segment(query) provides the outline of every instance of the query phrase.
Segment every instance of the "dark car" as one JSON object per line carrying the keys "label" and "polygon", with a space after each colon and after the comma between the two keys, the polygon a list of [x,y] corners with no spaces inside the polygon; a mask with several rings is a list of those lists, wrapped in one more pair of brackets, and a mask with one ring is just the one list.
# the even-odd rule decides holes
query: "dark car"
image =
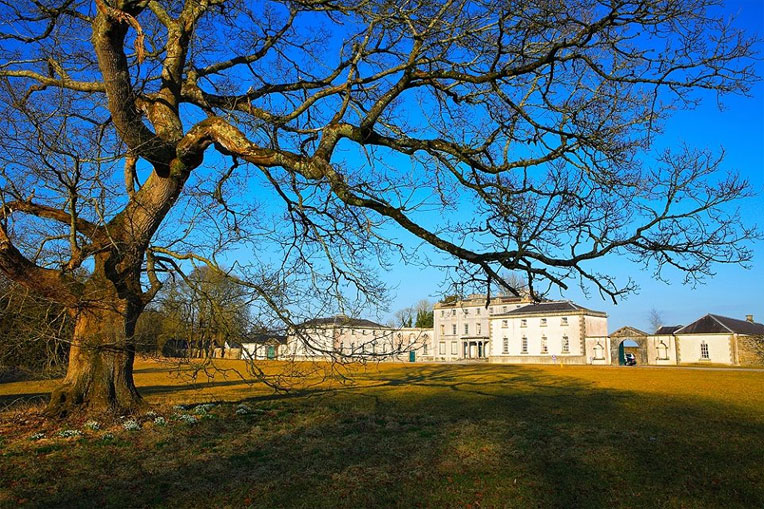
{"label": "dark car", "polygon": [[637,363],[635,355],[632,353],[626,353],[625,356],[625,365],[628,366],[635,366]]}

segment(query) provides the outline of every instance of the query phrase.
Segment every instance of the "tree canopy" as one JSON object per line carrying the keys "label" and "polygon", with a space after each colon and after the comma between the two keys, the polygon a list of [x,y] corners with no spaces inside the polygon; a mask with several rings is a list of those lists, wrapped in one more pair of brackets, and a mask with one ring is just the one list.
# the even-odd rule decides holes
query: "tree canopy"
{"label": "tree canopy", "polygon": [[[251,1],[195,0],[1,0],[0,19],[0,269],[8,277],[65,307],[76,320],[67,378],[51,400],[51,414],[84,404],[124,409],[141,404],[131,374],[135,320],[160,289],[166,272],[188,270],[189,263],[205,264],[243,284],[272,318],[290,324],[298,309],[310,313],[327,306],[341,307],[348,292],[377,303],[384,292],[372,269],[397,251],[409,256],[404,234],[453,257],[463,280],[491,287],[505,270],[522,275],[532,297],[577,280],[615,300],[633,289],[633,283],[599,273],[594,262],[605,256],[626,256],[660,274],[665,266],[677,268],[690,280],[710,273],[715,263],[746,263],[751,257],[747,241],[757,232],[742,222],[732,202],[750,194],[746,181],[723,170],[721,157],[704,148],[653,149],[666,119],[676,109],[693,107],[702,91],[745,95],[753,81],[753,40],[715,13],[716,0],[431,1],[345,0]],[[89,272],[86,281],[71,275],[81,266]]]}

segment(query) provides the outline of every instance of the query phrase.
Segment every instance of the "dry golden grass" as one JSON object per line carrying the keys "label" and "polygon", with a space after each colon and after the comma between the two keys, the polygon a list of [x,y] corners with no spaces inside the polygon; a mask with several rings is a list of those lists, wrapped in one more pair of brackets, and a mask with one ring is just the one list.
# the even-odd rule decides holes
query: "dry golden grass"
{"label": "dry golden grass", "polygon": [[[259,366],[269,375],[310,374],[287,395],[255,383],[242,361],[216,360],[214,368],[143,359],[136,364],[136,382],[147,399],[168,422],[158,426],[150,416],[140,416],[141,431],[125,431],[118,421],[102,422],[102,430],[87,430],[82,422],[46,423],[34,417],[35,404],[0,413],[0,506],[89,507],[94,506],[321,507],[764,507],[764,372],[608,367],[402,364],[354,366],[338,370],[330,365],[263,363]],[[54,381],[0,384],[0,402],[47,393]],[[209,401],[223,402],[207,412],[171,407]],[[79,428],[83,436],[68,439],[54,436],[62,427]],[[195,415],[200,421],[191,426],[178,419],[181,414]],[[236,404],[245,400],[253,411],[237,415]],[[42,429],[46,438],[31,441],[29,436]]]}

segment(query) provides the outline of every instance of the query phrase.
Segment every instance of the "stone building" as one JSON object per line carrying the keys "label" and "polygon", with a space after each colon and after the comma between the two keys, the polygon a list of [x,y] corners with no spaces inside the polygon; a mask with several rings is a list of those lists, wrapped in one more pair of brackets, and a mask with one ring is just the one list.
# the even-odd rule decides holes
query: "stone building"
{"label": "stone building", "polygon": [[673,333],[676,343],[676,364],[699,364],[708,363],[730,365],[740,365],[747,362],[743,355],[747,338],[762,341],[764,337],[764,325],[753,321],[753,317],[749,315],[748,320],[741,320],[713,314],[707,314],[689,325],[676,329]]}
{"label": "stone building", "polygon": [[737,319],[714,314],[708,314],[686,326],[676,325],[662,326],[654,333],[649,335],[630,327],[625,327],[611,334],[611,342],[613,349],[613,364],[623,363],[623,354],[628,343],[634,341],[638,364],[657,365],[668,365],[711,364],[737,366],[744,365],[760,365],[764,363],[764,325],[754,322],[750,315],[744,320]]}

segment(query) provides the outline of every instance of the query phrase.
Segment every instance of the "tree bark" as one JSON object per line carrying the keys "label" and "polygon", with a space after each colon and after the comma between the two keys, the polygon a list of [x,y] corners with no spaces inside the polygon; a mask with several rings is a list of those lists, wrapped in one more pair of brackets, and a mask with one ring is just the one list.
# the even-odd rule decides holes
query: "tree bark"
{"label": "tree bark", "polygon": [[93,306],[78,309],[66,376],[61,385],[52,392],[50,402],[45,412],[50,417],[63,417],[76,413],[98,413],[129,414],[140,410],[146,406],[135,386],[133,378],[133,366],[135,347],[132,340],[140,308],[118,298],[103,299]]}

